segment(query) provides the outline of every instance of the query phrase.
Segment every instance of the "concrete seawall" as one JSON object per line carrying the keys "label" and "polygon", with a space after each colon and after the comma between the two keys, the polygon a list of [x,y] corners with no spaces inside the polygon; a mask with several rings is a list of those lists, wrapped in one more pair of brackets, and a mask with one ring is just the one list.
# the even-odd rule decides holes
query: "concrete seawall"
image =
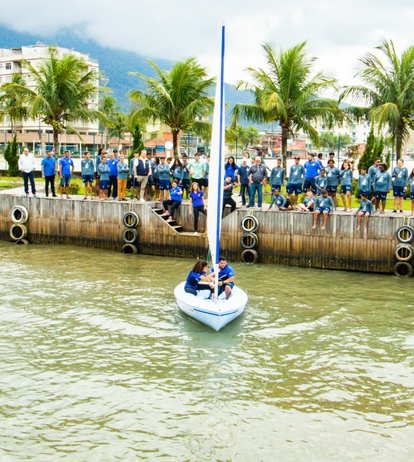
{"label": "concrete seawall", "polygon": [[[356,216],[338,213],[329,216],[327,230],[312,230],[312,215],[298,212],[268,212],[257,210],[239,209],[223,219],[222,232],[222,252],[232,261],[240,261],[243,249],[240,242],[243,232],[240,222],[244,216],[250,214],[256,216],[260,224],[256,234],[258,238],[257,250],[259,257],[259,262],[332,269],[387,273],[392,272],[395,262],[393,252],[398,243],[394,232],[403,224],[403,217],[383,216],[370,218],[367,233],[356,231]],[[152,210],[158,203],[129,203],[31,198],[2,194],[0,198],[0,239],[10,241],[9,233],[12,223],[10,212],[15,205],[23,205],[28,209],[29,219],[26,225],[29,231],[29,241],[33,243],[72,244],[120,251],[123,245],[122,233],[125,228],[122,221],[125,213],[130,210],[138,214],[140,220],[137,230],[139,235],[136,245],[140,254],[196,258],[206,258],[208,247],[204,216],[199,220],[199,236],[193,236],[192,220],[187,203],[181,206],[177,215],[177,222],[185,228],[183,233],[177,232]]]}

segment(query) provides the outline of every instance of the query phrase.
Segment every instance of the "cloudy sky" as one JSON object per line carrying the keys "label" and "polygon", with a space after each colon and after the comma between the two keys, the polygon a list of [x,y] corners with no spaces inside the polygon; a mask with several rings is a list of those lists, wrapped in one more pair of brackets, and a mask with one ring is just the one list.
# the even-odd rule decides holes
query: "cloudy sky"
{"label": "cloudy sky", "polygon": [[344,84],[350,84],[360,57],[367,51],[371,51],[384,37],[393,39],[399,51],[414,43],[414,0],[350,0],[346,2],[335,0],[297,0],[288,3],[277,0],[259,0],[255,2],[244,0],[211,0],[204,2],[189,0],[160,0],[156,1],[140,0],[72,0],[66,3],[59,0],[20,0],[16,2],[0,0],[0,23],[17,31],[33,33],[55,32],[62,28],[75,30],[104,46],[123,49],[153,58],[177,59],[192,56],[197,57],[213,74],[217,74],[221,23],[225,21],[227,37],[226,70],[226,81],[233,82],[248,77],[243,71],[247,66],[255,67],[263,64],[261,44],[267,42],[279,47],[288,47],[307,39],[309,53],[319,58],[314,69],[323,69],[332,73]]}

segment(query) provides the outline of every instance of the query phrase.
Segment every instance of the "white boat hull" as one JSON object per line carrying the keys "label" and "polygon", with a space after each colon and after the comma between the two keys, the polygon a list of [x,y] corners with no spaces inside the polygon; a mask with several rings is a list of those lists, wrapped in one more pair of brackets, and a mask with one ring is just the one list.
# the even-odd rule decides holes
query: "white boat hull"
{"label": "white boat hull", "polygon": [[186,314],[218,331],[227,324],[239,316],[243,312],[248,300],[247,294],[241,289],[236,286],[233,288],[231,297],[227,300],[217,300],[217,303],[205,298],[209,295],[209,291],[200,291],[197,297],[184,291],[184,287],[185,283],[182,283],[176,287],[174,292],[179,308]]}

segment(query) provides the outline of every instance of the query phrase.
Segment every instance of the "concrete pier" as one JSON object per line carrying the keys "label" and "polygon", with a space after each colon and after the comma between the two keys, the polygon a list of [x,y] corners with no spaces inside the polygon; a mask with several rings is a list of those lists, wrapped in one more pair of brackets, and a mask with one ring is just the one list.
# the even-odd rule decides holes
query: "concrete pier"
{"label": "concrete pier", "polygon": [[[242,252],[241,239],[244,232],[240,222],[245,215],[255,215],[260,223],[257,232],[258,243],[256,248],[259,258],[259,262],[332,269],[386,273],[391,273],[395,264],[394,251],[397,244],[396,231],[403,223],[403,218],[395,216],[376,216],[370,218],[368,232],[356,231],[356,217],[348,213],[334,213],[329,217],[327,230],[312,229],[312,213],[264,211],[242,208],[223,218],[221,251],[231,261],[240,261]],[[4,193],[0,197],[0,239],[10,241],[9,233],[12,223],[10,212],[15,205],[23,205],[28,209],[29,219],[26,225],[29,232],[28,240],[32,243],[81,245],[120,251],[124,243],[122,237],[124,229],[123,217],[126,212],[133,211],[139,215],[137,249],[140,254],[196,258],[205,258],[208,250],[205,216],[201,217],[199,224],[199,236],[194,236],[192,218],[189,214],[189,205],[184,202],[177,214],[177,223],[183,226],[183,232],[177,232],[152,209],[160,206],[158,202],[137,203],[90,200],[86,201],[45,198],[28,198]],[[320,228],[322,218],[317,224]]]}

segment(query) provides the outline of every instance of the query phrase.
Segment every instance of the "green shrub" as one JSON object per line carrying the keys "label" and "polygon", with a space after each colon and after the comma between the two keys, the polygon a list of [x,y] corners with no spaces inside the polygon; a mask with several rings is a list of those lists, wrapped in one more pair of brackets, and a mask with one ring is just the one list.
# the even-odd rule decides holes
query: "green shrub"
{"label": "green shrub", "polygon": [[71,194],[75,195],[79,194],[80,186],[79,184],[75,183],[70,183],[69,186],[69,194]]}
{"label": "green shrub", "polygon": [[351,191],[351,195],[355,195],[353,196],[358,197],[359,193],[358,184],[358,180],[354,179],[352,183]]}
{"label": "green shrub", "polygon": [[4,152],[4,158],[8,164],[8,176],[18,176],[20,173],[18,166],[19,155],[18,152],[18,147],[16,135],[14,135],[13,140],[7,144],[7,146]]}
{"label": "green shrub", "polygon": [[406,191],[404,198],[405,199],[410,199],[410,189],[411,185],[409,184]]}

